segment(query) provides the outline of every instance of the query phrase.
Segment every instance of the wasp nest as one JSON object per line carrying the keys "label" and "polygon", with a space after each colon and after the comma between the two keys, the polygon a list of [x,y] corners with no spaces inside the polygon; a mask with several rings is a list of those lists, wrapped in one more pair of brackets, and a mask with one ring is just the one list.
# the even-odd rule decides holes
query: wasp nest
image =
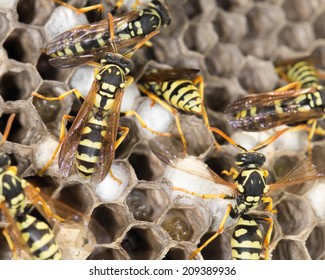
{"label": "wasp nest", "polygon": [[[228,203],[222,200],[206,200],[170,190],[172,186],[188,187],[200,193],[216,193],[216,188],[211,183],[185,177],[161,162],[151,151],[148,144],[151,136],[131,117],[121,118],[121,125],[130,127],[130,132],[117,151],[111,171],[121,182],[109,176],[99,186],[88,186],[77,176],[61,179],[56,159],[42,178],[36,175],[51,156],[58,142],[61,121],[64,114],[75,114],[79,107],[74,97],[70,96],[63,101],[50,102],[30,97],[33,91],[49,96],[56,96],[74,87],[86,94],[93,79],[93,68],[89,66],[66,69],[55,69],[49,65],[48,58],[42,51],[50,40],[65,29],[94,20],[92,16],[78,15],[67,8],[53,4],[50,0],[12,0],[0,2],[0,94],[0,121],[2,132],[11,113],[17,114],[8,139],[0,149],[10,154],[18,168],[20,176],[31,181],[49,195],[82,213],[91,217],[91,223],[100,225],[100,230],[92,229],[93,239],[78,256],[85,259],[188,259],[190,254],[211,235],[218,226]],[[325,4],[323,0],[267,0],[263,1],[243,0],[182,0],[178,1],[166,0],[172,19],[172,24],[152,39],[153,47],[140,49],[133,58],[135,69],[132,74],[137,80],[146,67],[165,64],[174,67],[186,67],[200,69],[205,81],[205,103],[212,126],[217,127],[229,134],[241,145],[249,148],[272,133],[244,133],[234,131],[227,123],[223,112],[228,103],[246,92],[260,92],[271,91],[281,85],[272,62],[277,58],[298,55],[310,55],[317,58],[321,67],[325,67]],[[314,181],[278,191],[273,197],[277,213],[270,246],[271,259],[325,259],[325,196],[323,182]],[[200,158],[218,173],[234,165],[235,150],[218,138],[223,147],[217,154],[212,147],[213,141],[202,121],[194,116],[182,115],[180,119],[189,145],[189,153]],[[300,160],[307,146],[305,133],[290,133],[263,150],[267,158],[266,168],[270,171],[270,180],[277,180]],[[126,90],[121,111],[134,108],[152,128],[178,135],[171,114],[139,93],[133,84]],[[195,257],[207,259],[231,259],[230,239],[233,222],[229,220],[225,232]],[[2,233],[0,239],[0,259],[10,259],[12,255]],[[324,144],[320,139],[314,146],[313,151],[319,154],[324,151]],[[69,2],[76,6],[99,2],[79,0]],[[68,228],[69,235],[73,236],[75,228]],[[3,229],[7,224],[1,221],[0,225]],[[69,259],[73,253],[64,252]],[[261,228],[264,233],[266,227],[262,222]]]}

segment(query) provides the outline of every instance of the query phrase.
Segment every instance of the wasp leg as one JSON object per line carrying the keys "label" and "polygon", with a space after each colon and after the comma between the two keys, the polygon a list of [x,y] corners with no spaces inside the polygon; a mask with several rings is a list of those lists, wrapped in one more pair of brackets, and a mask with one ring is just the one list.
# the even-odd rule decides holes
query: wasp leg
{"label": "wasp leg", "polygon": [[13,241],[7,228],[6,227],[3,231],[3,234],[6,239],[7,243],[8,243],[9,247],[13,254],[13,259],[17,260],[19,259],[16,251],[16,247]]}
{"label": "wasp leg", "polygon": [[234,180],[235,179],[238,177],[239,173],[234,167],[231,167],[229,171],[225,170],[224,169],[221,173],[226,175],[228,176],[232,176]]}
{"label": "wasp leg", "polygon": [[262,200],[263,203],[267,205],[266,208],[267,211],[271,213],[276,214],[277,212],[277,210],[275,209],[273,209],[273,199],[271,197],[267,196],[268,197],[263,197]]}
{"label": "wasp leg", "polygon": [[0,142],[0,146],[5,142],[8,137],[10,131],[15,117],[16,115],[17,114],[13,113],[9,116],[5,129],[5,130],[3,134],[3,136]]}
{"label": "wasp leg", "polygon": [[[72,93],[75,94],[78,99],[83,103],[83,102],[85,99],[82,95],[78,89],[74,89],[67,91],[60,95],[61,96],[55,97],[47,97],[36,92],[32,92],[32,96],[34,96],[41,99],[49,101],[58,101],[62,100]],[[96,68],[95,71],[96,73]]]}
{"label": "wasp leg", "polygon": [[268,258],[268,250],[269,246],[274,223],[272,218],[263,218],[263,220],[267,221],[269,223],[269,227],[265,236],[264,243],[263,241],[263,246],[265,249],[264,259],[267,260]]}
{"label": "wasp leg", "polygon": [[183,152],[186,153],[187,149],[187,142],[185,138],[184,134],[181,127],[179,118],[177,110],[162,100],[157,96],[151,92],[149,91],[144,87],[140,85],[138,85],[140,91],[147,95],[150,99],[157,103],[158,103],[171,113],[172,113],[175,119],[176,125],[177,128],[183,145]]}
{"label": "wasp leg", "polygon": [[[123,133],[116,141],[114,149],[116,150],[123,141],[127,135],[129,131],[129,128],[127,127],[119,127],[117,128],[121,131],[123,131]],[[110,168],[110,172],[109,170],[110,175],[113,179],[113,180],[117,181],[120,186],[122,183],[122,181],[114,175],[111,169]]]}
{"label": "wasp leg", "polygon": [[138,120],[142,127],[146,129],[152,133],[159,136],[171,136],[171,134],[169,133],[162,133],[154,130],[148,127],[144,120],[140,117],[136,111],[132,110],[129,111],[125,112],[122,113],[126,115],[124,116],[129,116],[134,115]]}
{"label": "wasp leg", "polygon": [[292,82],[288,84],[275,90],[277,92],[281,92],[290,90],[294,89],[296,90],[301,88],[302,83],[300,82]]}
{"label": "wasp leg", "polygon": [[63,218],[53,213],[53,212],[46,202],[40,194],[40,189],[29,184],[28,183],[24,190],[25,193],[28,198],[35,207],[39,204],[41,205],[47,218],[54,219],[58,221],[63,222],[64,220]]}
{"label": "wasp leg", "polygon": [[65,136],[65,125],[67,120],[75,118],[74,116],[66,115],[65,114],[62,118],[61,126],[60,131],[60,135],[58,144],[53,153],[51,158],[50,159],[45,165],[38,173],[41,177],[46,170],[51,164],[56,156],[60,148]]}
{"label": "wasp leg", "polygon": [[233,199],[233,196],[230,196],[226,194],[202,194],[187,190],[187,189],[176,187],[175,186],[171,189],[175,191],[180,191],[188,194],[200,197],[204,199],[214,199],[218,198],[223,199]]}
{"label": "wasp leg", "polygon": [[204,244],[197,249],[190,255],[190,259],[192,259],[200,252],[219,235],[223,232],[226,221],[229,216],[232,209],[232,205],[230,203],[227,207],[227,209],[220,223],[220,225],[218,229],[215,234],[210,237]]}
{"label": "wasp leg", "polygon": [[58,0],[52,0],[53,2],[57,4],[68,8],[80,14],[80,13],[84,13],[88,12],[92,10],[98,10],[98,12],[102,12],[104,8],[102,4],[98,4],[89,6],[87,7],[77,8],[62,1]]}
{"label": "wasp leg", "polygon": [[[204,101],[204,80],[202,76],[200,75],[199,75],[194,79],[192,81],[193,83],[198,89],[199,94],[201,98],[202,104],[202,110],[201,114],[204,122],[207,128],[211,131],[210,126],[209,120],[207,114]],[[220,150],[221,148],[219,143],[215,140],[214,141],[214,145],[217,150]]]}

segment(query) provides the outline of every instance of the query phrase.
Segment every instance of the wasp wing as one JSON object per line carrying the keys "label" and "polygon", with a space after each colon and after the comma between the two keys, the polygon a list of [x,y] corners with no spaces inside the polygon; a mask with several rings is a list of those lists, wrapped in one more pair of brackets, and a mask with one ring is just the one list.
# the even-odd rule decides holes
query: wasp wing
{"label": "wasp wing", "polygon": [[[104,227],[91,217],[83,212],[79,211],[65,203],[57,199],[53,199],[30,183],[27,183],[25,190],[26,195],[29,199],[29,200],[37,202],[32,204],[34,206],[29,209],[30,212],[35,207],[37,210],[46,220],[51,226],[55,235],[55,238],[59,245],[63,259],[85,259],[93,250],[97,243],[95,238],[100,238],[108,234]],[[37,200],[37,196],[41,197]]]}
{"label": "wasp wing", "polygon": [[314,180],[319,179],[325,178],[325,164],[323,160],[324,157],[317,155],[318,159],[317,161],[311,156],[307,157],[303,160],[293,169],[281,179],[275,183],[269,185],[271,191],[277,189],[295,185]]}
{"label": "wasp wing", "polygon": [[76,117],[73,122],[73,123],[64,139],[60,149],[59,158],[59,166],[61,174],[66,178],[69,174],[73,165],[79,141],[82,134],[82,131],[90,116],[93,105],[94,99],[99,88],[98,82],[95,79],[90,90],[79,111]]}
{"label": "wasp wing", "polygon": [[175,68],[171,69],[151,69],[147,71],[146,72],[141,78],[138,83],[154,82],[153,81],[157,82],[172,81],[176,80],[187,79],[191,80],[195,77],[196,77],[200,70],[196,69],[182,68]]}
{"label": "wasp wing", "polygon": [[9,210],[5,204],[6,203],[1,203],[0,206],[4,219],[8,225],[5,229],[9,234],[12,241],[14,245],[14,249],[16,254],[18,258],[24,259],[24,257],[21,252],[24,251],[27,253],[30,258],[33,258],[33,254],[25,243],[21,232],[18,228],[16,221],[9,211]]}
{"label": "wasp wing", "polygon": [[295,101],[296,98],[303,95],[316,92],[316,88],[304,88],[306,89],[292,90],[280,92],[275,91],[258,94],[250,94],[244,97],[238,99],[232,103],[227,107],[225,112],[228,118],[228,122],[235,128],[248,131],[257,131],[269,129],[279,125],[301,123],[313,118],[321,118],[324,114],[322,110],[312,109],[303,111],[298,109],[302,106]]}
{"label": "wasp wing", "polygon": [[191,175],[193,175],[212,182],[218,184],[222,185],[226,187],[235,195],[237,187],[234,183],[228,182],[223,179],[219,176],[205,164],[197,159],[196,161],[188,160],[192,156],[185,155],[177,149],[175,144],[171,143],[166,143],[166,137],[155,137],[149,141],[149,146],[152,151],[161,161],[174,168],[182,171]]}
{"label": "wasp wing", "polygon": [[[129,39],[122,39],[115,35],[113,42],[110,41],[109,26],[109,22],[107,19],[91,24],[78,26],[59,35],[52,40],[48,45],[46,51],[48,55],[52,56],[49,61],[52,66],[65,68],[78,66],[91,61],[95,61],[104,56],[106,52],[114,52],[113,44],[122,54],[128,47],[132,47],[145,36],[141,36]],[[139,17],[139,11],[132,11],[123,16],[114,18],[114,34],[118,34],[119,32],[127,27],[128,22],[134,20]],[[97,39],[103,40],[107,44],[101,45],[98,44]],[[76,46],[78,46],[83,50],[78,52]],[[69,54],[64,53],[66,49],[70,50]],[[57,55],[58,51],[62,54]]]}

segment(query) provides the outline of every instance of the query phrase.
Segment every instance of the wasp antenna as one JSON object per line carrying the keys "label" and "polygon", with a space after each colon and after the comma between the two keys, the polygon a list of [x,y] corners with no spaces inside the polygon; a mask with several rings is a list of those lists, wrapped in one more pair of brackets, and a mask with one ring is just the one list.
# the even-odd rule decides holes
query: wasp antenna
{"label": "wasp antenna", "polygon": [[115,34],[114,29],[114,19],[112,13],[108,13],[109,27],[110,37],[109,41],[110,40],[111,45],[113,49],[113,52],[116,53],[118,52],[117,47],[114,41]]}
{"label": "wasp antenna", "polygon": [[229,136],[219,129],[218,129],[214,127],[210,127],[210,130],[216,133],[227,141],[234,146],[244,151],[245,152],[247,152],[247,149],[238,144]]}
{"label": "wasp antenna", "polygon": [[310,129],[305,125],[298,125],[300,126],[293,127],[289,127],[282,130],[278,131],[273,135],[271,136],[267,139],[254,148],[253,151],[257,151],[262,149],[266,147],[272,143],[280,137],[280,136],[289,131],[297,131],[302,130],[309,131]]}
{"label": "wasp antenna", "polygon": [[131,58],[137,50],[141,47],[154,36],[158,34],[161,31],[157,30],[152,32],[146,36],[139,42],[130,50],[125,53],[124,54],[123,56],[127,58]]}

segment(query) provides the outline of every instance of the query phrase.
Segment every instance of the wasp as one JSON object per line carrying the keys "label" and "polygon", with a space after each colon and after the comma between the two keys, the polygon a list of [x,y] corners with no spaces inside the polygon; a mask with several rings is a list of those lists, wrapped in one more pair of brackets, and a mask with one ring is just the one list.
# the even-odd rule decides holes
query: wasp
{"label": "wasp", "polygon": [[[172,69],[149,69],[140,79],[137,85],[141,92],[145,94],[155,102],[159,103],[170,112],[173,114],[180,137],[183,144],[183,149],[186,153],[187,146],[187,142],[183,133],[178,115],[178,111],[194,114],[202,117],[205,124],[208,129],[210,128],[208,117],[204,105],[204,84],[203,77],[197,73],[200,71],[196,69],[178,68]],[[217,147],[219,147],[218,143],[215,142]]]}
{"label": "wasp", "polygon": [[[115,150],[127,135],[129,127],[118,127],[119,122],[120,108],[125,86],[132,82],[132,78],[127,76],[130,72],[132,67],[131,62],[122,55],[117,53],[107,53],[105,57],[101,59],[101,69],[95,69],[94,81],[85,100],[76,88],[64,93],[58,97],[46,97],[34,92],[33,96],[51,101],[64,99],[69,94],[74,93],[83,103],[69,130],[65,137],[65,122],[73,117],[65,115],[62,120],[60,136],[59,142],[51,158],[38,174],[42,174],[52,162],[60,147],[59,160],[59,166],[60,172],[65,178],[70,174],[75,163],[78,173],[86,179],[96,184],[102,181],[106,176],[110,169],[115,154]],[[126,116],[135,115],[142,126],[155,134],[168,136],[169,134],[160,133],[148,128],[139,115],[134,111],[123,112]],[[129,52],[133,53],[158,32],[154,32],[141,39]],[[111,24],[111,38],[114,38],[114,28]],[[117,139],[118,128],[123,133],[121,137]],[[113,22],[113,16],[109,14],[110,21]]]}
{"label": "wasp", "polygon": [[[158,0],[153,0],[144,9],[133,10],[126,14],[121,16],[116,16],[112,22],[108,19],[86,25],[78,26],[59,35],[52,40],[48,45],[45,52],[51,57],[49,61],[52,66],[57,67],[74,67],[89,62],[96,61],[105,56],[106,52],[113,52],[116,48],[121,53],[133,46],[147,35],[169,25],[171,21],[167,8]],[[114,25],[114,37],[111,37],[111,29]]]}
{"label": "wasp", "polygon": [[317,127],[317,121],[324,118],[325,100],[325,88],[319,84],[319,80],[316,68],[309,61],[290,61],[286,65],[278,66],[277,70],[280,76],[290,83],[274,91],[265,93],[251,94],[238,99],[229,105],[225,111],[228,116],[228,120],[231,125],[236,128],[247,131],[262,131],[282,125],[294,126],[294,125],[306,123],[312,127],[309,133],[308,140],[311,140],[315,132],[321,135],[325,135],[324,129]]}
{"label": "wasp", "polygon": [[[13,259],[26,258],[24,251],[31,259],[44,260],[57,260],[62,259],[62,255],[66,258],[79,258],[80,253],[84,250],[88,250],[95,243],[94,238],[88,229],[90,219],[83,214],[54,199],[50,199],[43,194],[40,189],[34,186],[26,180],[17,176],[17,167],[11,165],[11,160],[8,154],[0,152],[0,205],[5,221],[8,225],[3,231],[3,233],[13,254]],[[74,231],[80,228],[80,233],[76,234],[74,243],[66,244],[61,237],[59,245],[57,238],[62,231],[69,232],[69,227],[73,227]],[[0,144],[1,146],[7,137],[14,118],[16,114],[12,114],[9,118],[4,134]],[[47,220],[43,222],[32,213],[33,207]],[[92,221],[92,225],[96,229],[101,230],[101,227]],[[51,224],[55,230],[50,227]]]}
{"label": "wasp", "polygon": [[[190,255],[191,259],[219,235],[224,231],[225,225],[229,217],[237,219],[231,239],[232,255],[232,259],[237,259],[256,260],[261,258],[264,249],[264,258],[268,260],[268,249],[270,242],[273,229],[273,218],[270,217],[277,212],[273,207],[273,200],[269,194],[274,190],[325,177],[325,172],[323,163],[315,164],[310,157],[306,158],[280,180],[271,184],[267,184],[266,180],[268,175],[268,171],[262,167],[267,158],[259,151],[267,146],[288,130],[297,130],[306,129],[306,126],[298,126],[294,128],[288,128],[277,133],[251,150],[248,150],[236,143],[228,136],[218,129],[212,127],[212,131],[217,133],[241,151],[235,157],[236,170],[233,166],[229,171],[223,171],[222,173],[232,177],[233,181],[229,182],[222,178],[217,174],[205,165],[196,163],[190,160],[190,156],[184,156],[184,154],[166,146],[159,138],[152,139],[150,143],[150,148],[158,158],[170,166],[191,175],[194,175],[222,186],[228,190],[224,193],[220,193],[216,186],[216,194],[202,194],[179,187],[172,187],[173,190],[178,191],[206,199],[212,199],[219,198],[233,201],[227,207],[216,232],[201,246]],[[254,215],[253,211],[264,204],[267,217],[259,218]],[[261,220],[269,224],[264,239],[258,225],[259,220]]]}
{"label": "wasp", "polygon": [[[52,229],[46,223],[35,218],[27,212],[27,203],[29,199],[35,205],[40,203],[47,214],[52,217],[57,217],[52,213],[43,199],[38,196],[38,190],[32,187],[26,180],[22,179],[17,176],[17,168],[11,165],[11,161],[9,155],[4,153],[0,153],[0,207],[3,213],[5,219],[9,224],[12,234],[10,234],[9,228],[4,229],[3,233],[11,249],[14,253],[14,258],[18,258],[16,251],[16,245],[21,246],[35,259],[61,259],[61,253],[58,244],[55,239]],[[1,146],[7,137],[14,118],[16,114],[12,114],[9,118],[1,143]]]}

